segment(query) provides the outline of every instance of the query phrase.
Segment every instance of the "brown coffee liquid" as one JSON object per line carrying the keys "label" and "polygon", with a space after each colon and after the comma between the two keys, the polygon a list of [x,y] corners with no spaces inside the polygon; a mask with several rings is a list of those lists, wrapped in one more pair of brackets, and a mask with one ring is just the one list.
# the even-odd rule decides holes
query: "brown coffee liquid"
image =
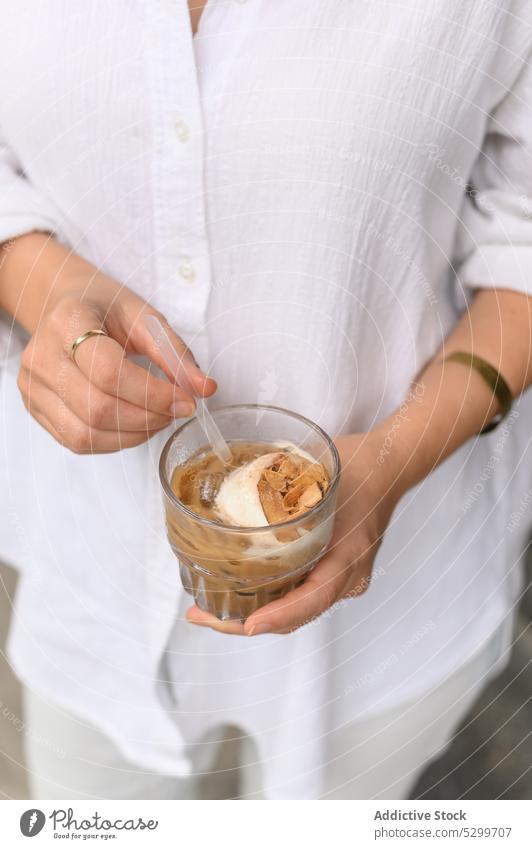
{"label": "brown coffee liquid", "polygon": [[269,443],[235,441],[229,443],[233,457],[232,463],[227,467],[209,447],[200,449],[183,465],[176,467],[172,477],[171,486],[174,493],[181,502],[199,516],[218,522],[220,521],[214,509],[214,502],[224,478],[237,468],[248,463],[265,454],[277,451],[276,446]]}

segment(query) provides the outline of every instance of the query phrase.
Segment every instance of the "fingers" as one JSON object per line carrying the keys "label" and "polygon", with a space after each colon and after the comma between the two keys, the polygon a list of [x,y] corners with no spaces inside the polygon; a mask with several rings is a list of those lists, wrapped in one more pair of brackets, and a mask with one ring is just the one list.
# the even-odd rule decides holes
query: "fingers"
{"label": "fingers", "polygon": [[301,586],[289,593],[281,599],[264,606],[254,613],[243,623],[231,621],[222,622],[212,615],[200,610],[196,605],[187,611],[187,619],[195,624],[210,627],[222,633],[251,636],[267,633],[288,633],[311,621],[320,615],[341,597],[350,579],[350,568],[341,557],[331,553],[322,560]]}
{"label": "fingers", "polygon": [[221,633],[244,636],[255,636],[268,633],[287,634],[315,620],[339,600],[354,598],[364,593],[369,587],[371,576],[371,560],[363,557],[356,569],[346,554],[332,552],[324,557],[302,585],[281,599],[263,607],[254,613],[243,623],[236,621],[220,621],[213,615],[205,612],[196,606],[191,607],[186,614],[187,620],[197,625],[211,628]]}
{"label": "fingers", "polygon": [[122,324],[128,327],[127,337],[124,341],[124,347],[146,355],[160,368],[165,372],[171,382],[175,383],[175,375],[170,371],[161,353],[159,345],[153,338],[145,323],[145,316],[154,315],[164,327],[181,362],[189,382],[191,383],[194,395],[205,397],[212,395],[216,390],[217,386],[215,381],[204,373],[194,359],[193,354],[181,338],[174,331],[164,317],[132,293],[128,292],[121,302]]}
{"label": "fingers", "polygon": [[102,430],[90,426],[84,422],[65,406],[57,403],[57,396],[41,384],[36,392],[37,402],[31,396],[30,407],[32,416],[62,445],[77,454],[87,454],[110,453],[137,446],[143,443],[153,435],[155,431],[133,432],[123,432]]}
{"label": "fingers", "polygon": [[[208,397],[216,391],[217,385],[215,381],[203,372],[194,358],[193,354],[180,337],[176,334],[162,315],[156,313],[156,317],[165,329],[174,349],[178,356],[180,365],[185,373],[184,377],[190,386],[183,385],[183,388],[192,390],[194,396]],[[166,373],[170,381],[179,383],[179,379],[176,380],[176,375],[169,370],[168,365],[162,356],[159,344],[152,336],[144,324],[144,315],[153,313],[147,309],[143,315],[143,321],[134,323],[135,349],[148,355],[150,359]]]}
{"label": "fingers", "polygon": [[187,621],[196,625],[204,626],[225,634],[242,636],[246,636],[243,623],[236,620],[230,620],[222,621],[218,619],[213,615],[203,611],[195,605],[187,611],[186,617]]}
{"label": "fingers", "polygon": [[277,601],[270,603],[253,614],[245,621],[244,632],[250,636],[261,633],[290,631],[318,617],[340,597],[349,578],[350,570],[343,558],[332,552],[321,560],[302,585]]}
{"label": "fingers", "polygon": [[[181,374],[188,374],[183,387],[159,378],[127,359],[126,352],[147,353],[160,367],[164,364],[142,320],[143,313],[154,312],[143,300],[125,288],[117,289],[116,284],[110,288],[115,293],[107,306],[99,302],[99,289],[91,304],[70,296],[60,300],[41,321],[23,355],[19,379],[19,387],[26,407],[53,436],[76,453],[113,451],[138,445],[176,418],[193,416],[195,409],[194,396],[213,394],[217,384],[201,372],[182,340],[169,329],[177,352],[185,358]],[[105,327],[110,336],[97,335],[83,339],[77,347],[74,363],[67,353],[73,341],[89,331]],[[158,320],[165,321],[157,312]]]}
{"label": "fingers", "polygon": [[143,432],[158,430],[168,426],[172,420],[169,414],[159,414],[131,404],[119,398],[104,393],[94,385],[90,383],[70,360],[65,360],[61,368],[61,379],[52,387],[32,377],[26,369],[21,370],[19,385],[32,399],[34,404],[39,404],[40,384],[55,392],[57,406],[65,405],[81,420],[92,427],[104,430]]}
{"label": "fingers", "polygon": [[105,394],[117,397],[134,405],[161,414],[184,417],[193,415],[195,408],[195,402],[192,396],[173,384],[152,375],[147,370],[136,365],[127,359],[120,344],[111,338],[98,336],[90,338],[83,342],[76,351],[76,365],[89,381]]}

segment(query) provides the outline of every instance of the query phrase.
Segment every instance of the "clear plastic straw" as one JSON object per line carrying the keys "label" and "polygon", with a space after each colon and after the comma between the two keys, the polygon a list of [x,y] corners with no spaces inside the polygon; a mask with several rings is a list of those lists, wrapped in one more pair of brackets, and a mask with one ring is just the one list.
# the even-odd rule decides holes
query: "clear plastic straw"
{"label": "clear plastic straw", "polygon": [[229,464],[232,460],[232,454],[230,449],[208,409],[203,398],[198,395],[189,379],[183,364],[183,360],[174,347],[166,330],[156,316],[148,315],[144,317],[144,322],[170,372],[174,375],[176,383],[187,392],[196,397],[196,413],[208,441],[216,454],[224,464]]}

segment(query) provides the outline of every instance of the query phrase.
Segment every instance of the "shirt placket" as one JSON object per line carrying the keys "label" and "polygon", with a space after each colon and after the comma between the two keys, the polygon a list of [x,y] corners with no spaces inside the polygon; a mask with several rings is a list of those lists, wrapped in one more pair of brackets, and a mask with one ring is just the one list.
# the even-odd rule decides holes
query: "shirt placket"
{"label": "shirt placket", "polygon": [[152,186],[154,205],[154,272],[157,283],[155,296],[158,306],[178,332],[195,335],[201,333],[205,317],[211,278],[211,269],[205,208],[204,155],[204,126],[194,49],[186,0],[166,0],[148,5],[150,41],[149,48],[153,119]]}
{"label": "shirt placket", "polygon": [[[204,327],[211,277],[211,269],[205,208],[204,161],[204,129],[193,42],[186,0],[164,0],[145,5],[148,45],[147,49],[150,79],[150,102],[153,145],[151,166],[153,210],[153,303],[191,347],[201,364],[208,368],[207,338]],[[148,650],[155,667],[162,656],[178,610],[179,599],[183,592],[179,578],[177,561],[171,553],[160,520],[163,508],[155,458],[150,464],[147,480],[147,496],[153,532],[148,535],[146,550],[146,631]]]}

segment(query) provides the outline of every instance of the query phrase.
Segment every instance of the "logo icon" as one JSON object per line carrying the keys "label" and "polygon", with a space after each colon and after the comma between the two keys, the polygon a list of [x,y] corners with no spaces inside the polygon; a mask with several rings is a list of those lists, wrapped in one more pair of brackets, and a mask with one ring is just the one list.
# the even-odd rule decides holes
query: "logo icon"
{"label": "logo icon", "polygon": [[20,829],[23,835],[27,837],[33,837],[40,833],[45,824],[46,818],[44,813],[38,809],[29,809],[23,813],[20,819]]}
{"label": "logo icon", "polygon": [[[265,374],[258,385],[257,404],[270,404],[275,398],[278,392],[279,388],[276,371],[275,368],[270,368]],[[264,411],[258,410],[256,418],[256,424],[258,425],[264,414]]]}

